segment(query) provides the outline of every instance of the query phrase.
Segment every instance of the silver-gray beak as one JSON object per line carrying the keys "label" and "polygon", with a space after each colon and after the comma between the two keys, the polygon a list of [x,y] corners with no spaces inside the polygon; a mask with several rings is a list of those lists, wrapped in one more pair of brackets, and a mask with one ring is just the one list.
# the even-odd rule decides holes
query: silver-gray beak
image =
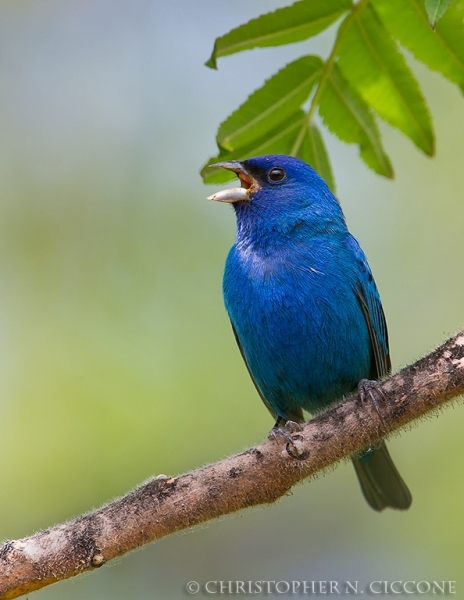
{"label": "silver-gray beak", "polygon": [[243,165],[240,161],[226,161],[209,165],[212,167],[220,167],[237,173],[242,185],[241,187],[236,187],[222,190],[208,197],[207,199],[222,202],[232,203],[236,202],[249,200],[250,196],[250,189],[254,181],[247,172]]}

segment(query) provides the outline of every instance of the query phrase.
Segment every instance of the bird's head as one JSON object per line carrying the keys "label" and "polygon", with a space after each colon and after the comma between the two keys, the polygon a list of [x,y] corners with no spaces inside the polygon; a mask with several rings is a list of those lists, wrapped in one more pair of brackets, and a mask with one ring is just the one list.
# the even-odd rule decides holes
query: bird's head
{"label": "bird's head", "polygon": [[337,201],[324,181],[310,165],[294,157],[283,155],[266,155],[239,161],[221,162],[211,166],[221,167],[235,172],[240,180],[242,186],[222,190],[212,195],[208,199],[221,202],[232,203],[237,212],[237,216],[254,215],[255,220],[259,214],[262,218],[276,220],[289,219],[293,215],[301,217],[304,212],[309,219],[312,212],[313,216],[332,213],[340,214],[340,208]]}

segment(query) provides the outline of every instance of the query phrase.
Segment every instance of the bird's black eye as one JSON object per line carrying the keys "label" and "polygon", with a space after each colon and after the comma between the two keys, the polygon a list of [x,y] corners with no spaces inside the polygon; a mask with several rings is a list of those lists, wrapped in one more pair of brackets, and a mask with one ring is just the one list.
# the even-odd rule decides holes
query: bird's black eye
{"label": "bird's black eye", "polygon": [[270,182],[275,182],[281,181],[286,177],[286,173],[284,169],[276,167],[274,167],[269,170],[267,175]]}

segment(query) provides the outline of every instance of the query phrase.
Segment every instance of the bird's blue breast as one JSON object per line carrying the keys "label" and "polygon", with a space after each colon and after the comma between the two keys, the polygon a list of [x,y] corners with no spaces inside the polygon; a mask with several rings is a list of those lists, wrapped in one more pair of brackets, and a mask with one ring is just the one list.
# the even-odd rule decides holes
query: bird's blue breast
{"label": "bird's blue breast", "polygon": [[353,390],[361,379],[369,377],[373,358],[368,329],[356,292],[358,262],[349,243],[350,233],[333,235],[323,234],[306,239],[303,235],[282,244],[276,243],[264,247],[238,242],[231,250],[227,259],[223,285],[226,307],[250,372],[261,394],[276,416],[287,419],[300,407],[313,414]]}

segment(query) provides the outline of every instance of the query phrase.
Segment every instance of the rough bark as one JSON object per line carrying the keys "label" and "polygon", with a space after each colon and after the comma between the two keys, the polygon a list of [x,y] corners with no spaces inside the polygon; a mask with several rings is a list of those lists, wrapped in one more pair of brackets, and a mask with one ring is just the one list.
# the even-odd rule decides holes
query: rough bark
{"label": "rough bark", "polygon": [[247,507],[274,502],[299,481],[324,469],[441,406],[464,392],[464,331],[425,357],[384,381],[381,386],[385,396],[378,413],[371,402],[363,402],[357,394],[308,422],[301,431],[291,434],[291,441],[278,437],[223,461],[177,477],[160,476],[150,480],[125,496],[95,511],[27,538],[5,542],[0,548],[0,599],[15,598],[53,583],[95,568],[142,545],[180,530]]}

